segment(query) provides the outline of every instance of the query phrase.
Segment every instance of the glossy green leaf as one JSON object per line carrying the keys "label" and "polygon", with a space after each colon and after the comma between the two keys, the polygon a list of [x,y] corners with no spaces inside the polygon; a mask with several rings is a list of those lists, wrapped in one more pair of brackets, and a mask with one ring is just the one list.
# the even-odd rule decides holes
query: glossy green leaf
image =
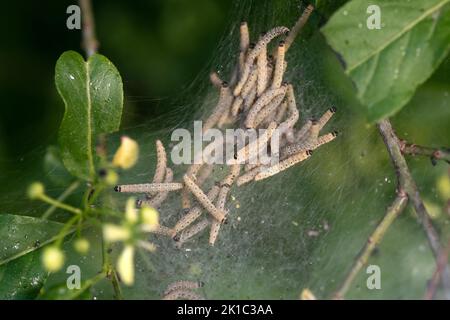
{"label": "glossy green leaf", "polygon": [[[412,97],[417,87],[429,77],[449,52],[450,44],[450,0],[383,0],[379,1],[359,0],[354,0],[349,2],[337,11],[322,30],[326,37],[328,42],[342,57],[345,62],[346,73],[351,77],[357,88],[357,95],[359,99],[367,108],[368,116],[371,121],[376,121],[389,116],[400,110]],[[367,13],[369,5],[377,5],[380,9],[380,29],[369,29],[367,21],[375,11]]]}
{"label": "glossy green leaf", "polygon": [[122,81],[119,73],[113,64],[104,56],[97,54],[92,55],[87,62],[77,53],[73,51],[67,51],[61,55],[57,62],[55,72],[55,80],[57,89],[65,104],[65,112],[59,132],[59,142],[61,149],[61,155],[65,166],[73,175],[85,179],[90,179],[94,176],[96,159],[95,150],[95,139],[98,134],[113,132],[119,129],[123,105],[123,94]]}
{"label": "glossy green leaf", "polygon": [[62,228],[63,224],[33,217],[5,214],[0,214],[0,232],[1,236],[0,245],[0,266],[34,251],[44,245],[54,240],[56,236]]}
{"label": "glossy green leaf", "polygon": [[40,262],[40,250],[36,250],[15,260],[0,266],[0,299],[5,299],[9,300],[16,299],[34,299],[38,294],[40,289],[43,285],[47,278],[48,274],[43,268]]}

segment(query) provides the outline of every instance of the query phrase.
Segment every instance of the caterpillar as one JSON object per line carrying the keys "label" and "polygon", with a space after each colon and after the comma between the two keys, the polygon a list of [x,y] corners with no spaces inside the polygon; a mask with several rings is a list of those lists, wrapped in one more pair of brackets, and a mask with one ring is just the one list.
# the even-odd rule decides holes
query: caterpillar
{"label": "caterpillar", "polygon": [[181,280],[170,284],[164,292],[164,297],[173,291],[180,290],[191,290],[200,288],[204,286],[204,283],[200,281],[191,281]]}
{"label": "caterpillar", "polygon": [[284,57],[285,57],[285,42],[281,40],[278,46],[277,56],[276,60],[274,73],[273,77],[272,88],[275,89],[280,87],[282,82],[284,72],[286,68]]}
{"label": "caterpillar", "polygon": [[309,18],[309,17],[314,9],[313,5],[308,5],[296,23],[287,36],[285,40],[286,46],[286,51],[287,51],[302,28],[305,24]]}
{"label": "caterpillar", "polygon": [[303,138],[298,141],[299,142],[303,143],[306,146],[313,146],[316,142],[319,135],[320,128],[319,124],[317,120],[312,120],[311,125],[307,133]]}
{"label": "caterpillar", "polygon": [[254,180],[255,176],[261,171],[262,167],[258,166],[256,167],[251,169],[244,174],[240,176],[239,177],[236,182],[237,186],[240,186],[245,184],[253,180]]}
{"label": "caterpillar", "polygon": [[[173,229],[174,231],[174,235],[179,232],[183,230],[194,222],[201,215],[202,211],[202,207],[200,206],[195,206],[185,215],[177,222]],[[217,196],[219,192],[220,187],[218,185],[214,185],[209,191],[207,195],[207,197],[211,200],[209,201],[214,201]]]}
{"label": "caterpillar", "polygon": [[238,115],[240,109],[243,104],[244,100],[241,96],[234,98],[234,100],[231,108],[231,112],[232,116],[237,116],[237,113]]}
{"label": "caterpillar", "polygon": [[252,124],[256,127],[260,127],[259,126],[263,121],[265,119],[275,112],[277,108],[278,108],[285,97],[283,93],[279,95],[275,96],[270,103],[261,110],[256,117],[254,123]]}
{"label": "caterpillar", "polygon": [[221,211],[216,208],[213,203],[209,200],[207,196],[196,183],[192,180],[186,175],[184,175],[184,180],[185,184],[191,192],[197,199],[202,206],[217,220],[221,222],[224,220],[225,216],[224,212]]}
{"label": "caterpillar", "polygon": [[189,290],[183,290],[179,289],[181,290],[176,290],[171,292],[163,297],[163,300],[175,300],[179,299],[188,300],[204,300],[204,298],[198,294],[195,293]]}
{"label": "caterpillar", "polygon": [[257,68],[252,68],[251,72],[246,82],[243,87],[241,94],[242,98],[244,98],[245,99],[250,93],[256,85],[257,82],[258,70]]}
{"label": "caterpillar", "polygon": [[319,131],[325,126],[328,121],[329,121],[336,111],[336,108],[334,107],[330,108],[321,116],[317,122],[317,123],[319,127]]}
{"label": "caterpillar", "polygon": [[254,61],[259,54],[267,45],[272,39],[282,34],[286,34],[290,30],[285,27],[275,27],[264,35],[258,42],[252,50],[250,50],[246,58],[241,75],[241,77],[235,87],[233,92],[234,96],[238,96],[241,92],[243,86],[247,79],[249,75]]}
{"label": "caterpillar", "polygon": [[295,123],[298,121],[299,117],[299,113],[298,109],[296,105],[295,97],[293,87],[290,83],[287,87],[287,99],[289,114],[288,118],[283,122],[281,123],[279,127],[279,131],[280,135],[286,133],[289,129],[294,127]]}
{"label": "caterpillar", "polygon": [[227,82],[223,82],[221,87],[219,96],[219,100],[215,108],[212,113],[206,120],[203,125],[203,132],[205,132],[210,129],[214,127],[219,120],[225,110],[227,110],[232,101],[232,97],[231,92],[229,86]]}
{"label": "caterpillar", "polygon": [[282,94],[282,95],[286,94],[287,86],[282,86],[282,87],[274,89],[267,90],[267,91],[263,93],[253,105],[250,110],[245,121],[245,124],[247,128],[254,128],[254,121],[257,115],[263,107],[267,105],[274,97]]}
{"label": "caterpillar", "polygon": [[266,168],[260,172],[255,176],[255,181],[257,181],[265,179],[285,170],[294,165],[308,158],[312,153],[312,151],[308,150],[301,152],[294,155],[282,161],[277,164],[270,167]]}
{"label": "caterpillar", "polygon": [[268,81],[268,69],[267,50],[267,46],[263,48],[262,48],[260,53],[257,58],[257,96],[259,97],[266,89]]}
{"label": "caterpillar", "polygon": [[[157,208],[158,207],[164,202],[167,197],[169,193],[169,191],[164,191],[157,193],[157,195],[150,199],[146,200],[138,200],[137,203],[137,207],[139,207],[143,205],[149,205],[149,206]],[[169,183],[173,181],[173,172],[170,168],[166,168],[165,178],[164,183]]]}
{"label": "caterpillar", "polygon": [[272,136],[277,126],[277,123],[273,121],[267,128],[262,135],[261,135],[256,139],[237,151],[236,156],[237,163],[241,163],[249,160],[253,160],[257,159],[256,155],[257,156],[262,147],[266,146],[267,143]]}
{"label": "caterpillar", "polygon": [[179,190],[183,188],[183,183],[171,182],[173,183],[150,183],[138,184],[118,185],[113,189],[117,192],[128,193],[148,193],[152,192],[171,191],[175,191]]}
{"label": "caterpillar", "polygon": [[176,246],[179,248],[187,241],[205,229],[210,223],[210,222],[206,217],[199,222],[191,226],[183,231],[179,237],[173,237],[176,242]]}
{"label": "caterpillar", "polygon": [[142,225],[142,229],[143,231],[161,235],[172,237],[173,235],[173,229],[169,228],[165,226],[159,225],[155,228],[156,227],[152,226],[151,229],[147,229],[146,225]]}
{"label": "caterpillar", "polygon": [[281,158],[285,158],[286,157],[307,149],[309,149],[313,150],[317,148],[326,143],[330,142],[336,138],[338,134],[335,130],[334,132],[330,133],[328,133],[317,138],[314,144],[307,145],[303,142],[300,142],[289,145],[282,149],[281,154]]}
{"label": "caterpillar", "polygon": [[210,80],[214,87],[215,87],[219,89],[221,88],[223,81],[222,81],[217,73],[218,72],[211,72],[210,75]]}

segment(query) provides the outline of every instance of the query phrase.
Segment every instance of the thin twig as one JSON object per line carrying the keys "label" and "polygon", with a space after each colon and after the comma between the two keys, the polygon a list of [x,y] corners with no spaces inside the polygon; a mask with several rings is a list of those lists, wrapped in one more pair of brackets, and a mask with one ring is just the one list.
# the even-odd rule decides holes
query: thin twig
{"label": "thin twig", "polygon": [[383,120],[377,125],[382,136],[396,171],[397,176],[399,183],[399,188],[403,189],[408,195],[412,203],[420,221],[422,224],[433,252],[437,256],[440,251],[439,237],[431,222],[429,214],[424,206],[415,182],[412,177],[405,159],[402,154],[400,147],[400,142],[393,129],[390,122],[387,120]]}
{"label": "thin twig", "polygon": [[426,300],[430,300],[434,298],[435,296],[441,275],[447,264],[449,255],[450,253],[450,241],[449,241],[446,247],[442,249],[439,255],[437,260],[435,272],[433,274],[432,278],[429,283],[424,299]]}
{"label": "thin twig", "polygon": [[400,147],[403,154],[412,155],[412,156],[419,155],[425,156],[429,157],[434,165],[436,164],[437,160],[443,160],[450,164],[450,148],[434,148],[422,146],[414,144],[408,143],[404,140],[400,140]]}
{"label": "thin twig", "polygon": [[[441,250],[440,247],[439,236],[432,224],[430,216],[424,205],[417,187],[408,168],[406,161],[402,154],[400,146],[401,144],[393,129],[389,120],[383,120],[379,122],[378,127],[387,148],[396,172],[399,183],[399,188],[405,191],[413,205],[414,208],[426,234],[430,246],[436,259],[439,255]],[[450,300],[450,272],[448,266],[442,272],[442,280],[445,290],[446,297]]]}
{"label": "thin twig", "polygon": [[347,275],[343,283],[334,296],[335,299],[342,299],[350,287],[350,286],[354,279],[361,269],[367,262],[373,251],[376,247],[378,243],[380,243],[384,235],[397,216],[404,210],[408,201],[408,196],[404,193],[399,193],[393,203],[387,210],[385,215],[374,231],[368,239],[366,244],[358,256],[350,271]]}
{"label": "thin twig", "polygon": [[82,39],[83,37],[82,44],[83,48],[86,52],[87,58],[96,53],[99,45],[95,33],[95,24],[94,17],[92,9],[91,0],[79,0],[79,2],[82,14]]}

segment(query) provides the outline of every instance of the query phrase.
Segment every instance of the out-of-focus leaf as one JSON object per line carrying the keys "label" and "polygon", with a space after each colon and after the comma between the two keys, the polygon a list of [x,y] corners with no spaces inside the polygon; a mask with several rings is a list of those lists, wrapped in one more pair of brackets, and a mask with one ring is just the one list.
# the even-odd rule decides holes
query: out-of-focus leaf
{"label": "out-of-focus leaf", "polygon": [[338,8],[347,2],[349,0],[314,0],[316,1],[312,1],[316,11],[320,12],[321,15],[328,19],[337,9]]}
{"label": "out-of-focus leaf", "polygon": [[[410,99],[418,86],[429,77],[449,52],[450,42],[450,0],[411,0],[407,1],[399,0],[383,0],[379,1],[355,0],[349,2],[337,11],[322,30],[326,37],[328,42],[344,59],[346,66],[346,72],[352,79],[356,85],[359,99],[367,108],[368,116],[371,121],[376,121],[389,116],[401,109]],[[381,14],[381,29],[368,29],[367,20],[371,14],[366,12],[371,4],[379,6]]]}
{"label": "out-of-focus leaf", "polygon": [[81,283],[80,289],[69,289],[65,283],[50,288],[46,290],[42,290],[37,298],[41,300],[76,300],[74,299],[83,300],[87,300],[92,298],[92,295],[89,289],[90,288],[89,284],[87,287],[85,283]]}
{"label": "out-of-focus leaf", "polygon": [[95,139],[98,134],[112,132],[119,129],[123,105],[123,89],[121,77],[114,65],[105,57],[99,54],[92,55],[87,62],[77,53],[73,51],[67,51],[58,59],[55,70],[55,82],[59,93],[64,102],[66,108],[59,132],[59,141],[63,161],[65,166],[73,175],[85,179],[90,179],[94,176],[96,159],[95,150]]}
{"label": "out-of-focus leaf", "polygon": [[0,232],[1,236],[0,245],[0,266],[34,251],[44,245],[54,240],[56,236],[64,224],[32,217],[6,214],[0,214]]}
{"label": "out-of-focus leaf", "polygon": [[43,285],[47,278],[48,274],[43,268],[40,262],[40,250],[37,250],[8,263],[4,264],[0,266],[0,299],[10,300],[15,299],[34,299],[38,294],[40,289]]}
{"label": "out-of-focus leaf", "polygon": [[69,173],[62,162],[60,153],[58,148],[54,146],[49,146],[44,158],[44,168],[50,180],[54,183],[59,186],[66,186],[70,184],[73,180],[73,176]]}

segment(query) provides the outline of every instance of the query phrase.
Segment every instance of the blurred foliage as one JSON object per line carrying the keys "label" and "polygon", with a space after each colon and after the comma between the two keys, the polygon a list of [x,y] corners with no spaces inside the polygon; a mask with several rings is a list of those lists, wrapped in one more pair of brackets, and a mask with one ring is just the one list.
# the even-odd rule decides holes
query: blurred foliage
{"label": "blurred foliage", "polygon": [[[143,119],[160,115],[170,111],[172,105],[161,103],[165,99],[173,97],[190,85],[200,71],[211,58],[211,53],[225,31],[225,23],[231,4],[229,0],[203,0],[189,1],[167,0],[139,0],[130,2],[118,1],[94,0],[93,4],[101,53],[105,53],[113,63],[120,66],[120,72],[124,79],[126,111],[123,121],[124,126],[141,123]],[[0,90],[2,105],[0,109],[0,171],[12,172],[20,166],[20,162],[27,162],[26,166],[35,165],[30,159],[34,151],[39,150],[50,144],[56,143],[56,136],[64,110],[53,81],[55,64],[61,53],[69,49],[81,51],[81,31],[66,29],[66,7],[76,2],[64,0],[45,2],[28,1],[8,3],[8,9],[1,12],[0,27],[2,38],[0,60],[7,62],[2,64],[0,75]],[[2,172],[0,178],[7,178]]]}
{"label": "blurred foliage", "polygon": [[[352,79],[358,89],[357,96],[362,104],[366,106],[369,119],[374,122],[393,115],[401,109],[411,98],[417,87],[428,79],[447,55],[450,49],[450,7],[447,0],[436,0],[424,2],[420,0],[409,0],[406,5],[404,1],[397,1],[389,0],[377,2],[376,10],[369,15],[364,13],[372,6],[372,1],[350,1],[336,12],[322,30],[326,37],[329,44],[343,57],[346,67],[346,72]],[[366,27],[366,19],[368,25],[370,20],[376,20],[376,25]]]}

